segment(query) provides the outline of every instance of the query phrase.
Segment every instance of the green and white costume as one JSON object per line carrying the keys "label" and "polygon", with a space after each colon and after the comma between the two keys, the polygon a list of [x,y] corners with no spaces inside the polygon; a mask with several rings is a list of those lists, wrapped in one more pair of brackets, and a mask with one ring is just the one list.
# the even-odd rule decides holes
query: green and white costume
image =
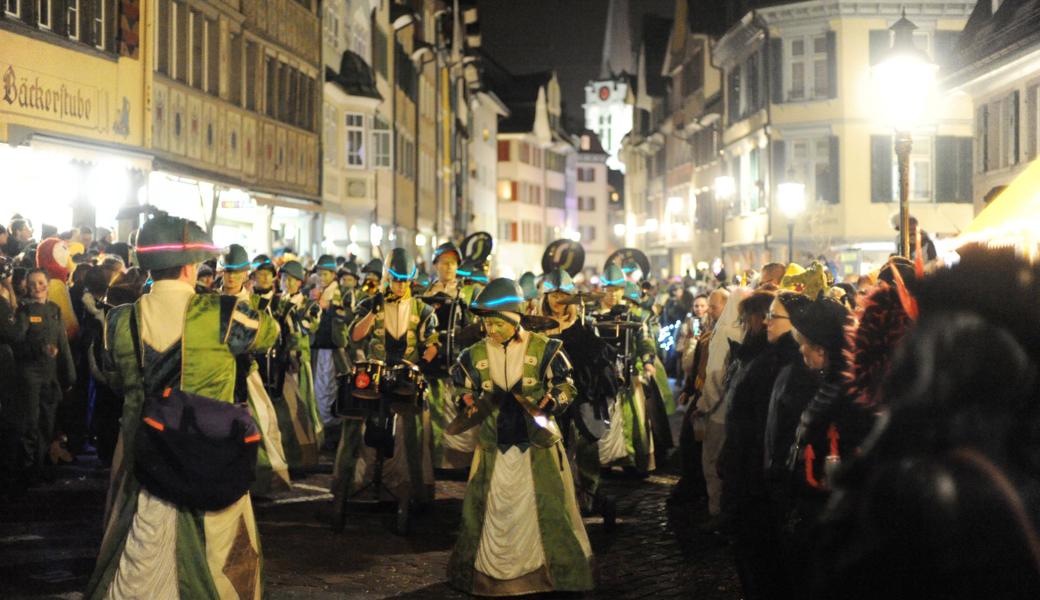
{"label": "green and white costume", "polygon": [[517,335],[505,347],[486,339],[464,350],[453,373],[459,394],[471,394],[481,419],[478,428],[478,444],[465,497],[461,529],[448,566],[449,583],[456,588],[475,595],[502,596],[557,591],[581,592],[594,588],[591,564],[592,552],[579,511],[569,464],[555,420],[550,414],[537,414],[537,407],[547,394],[554,398],[559,411],[574,398],[575,390],[570,379],[570,366],[559,341],[519,329]]}
{"label": "green and white costume", "polygon": [[279,343],[279,368],[283,369],[278,397],[273,398],[287,462],[291,469],[311,467],[317,465],[319,451],[323,441],[324,429],[318,410],[314,388],[309,335],[312,322],[306,314],[307,300],[301,292],[290,297],[276,296],[273,308],[274,315],[282,328]]}
{"label": "green and white costume", "polygon": [[647,331],[646,325],[639,316],[628,311],[622,319],[639,322],[644,325],[629,336],[628,349],[629,356],[635,359],[634,373],[623,374],[626,383],[609,408],[611,426],[599,442],[600,461],[603,466],[627,466],[645,472],[656,469],[652,434],[646,412],[645,373],[642,368],[642,361],[653,355],[655,346]]}
{"label": "green and white costume", "polygon": [[[432,451],[434,468],[463,469],[470,467],[477,442],[477,433],[474,429],[455,435],[445,433],[445,429],[457,415],[457,410],[454,400],[454,385],[450,377],[438,377],[429,379],[429,408],[432,437]],[[450,282],[438,281],[431,285],[423,296],[443,294],[453,298],[457,297],[461,306],[468,306],[479,291],[479,287],[473,284],[464,285],[457,279]],[[466,322],[457,324],[463,326],[471,323],[472,317],[468,316]],[[446,328],[448,323],[440,323],[441,328]],[[443,356],[438,356],[437,360],[444,360]]]}
{"label": "green and white costume", "polygon": [[141,424],[141,408],[146,394],[157,394],[169,386],[230,403],[234,401],[236,357],[268,348],[278,339],[278,325],[265,314],[258,313],[246,302],[236,302],[222,319],[222,297],[214,294],[195,295],[193,286],[184,282],[160,280],[135,304],[144,366],[137,359],[129,323],[132,312],[129,305],[111,310],[106,324],[107,380],[125,395],[119,441],[113,465],[105,522],[105,532],[94,573],[86,590],[86,598],[166,598],[199,599],[262,598],[261,549],[249,493],[221,511],[206,512],[172,504],[149,494],[134,477],[134,439]]}
{"label": "green and white costume", "polygon": [[[418,365],[425,348],[438,343],[434,310],[417,298],[407,298],[396,302],[387,302],[377,309],[372,329],[359,345],[363,350],[365,359],[383,362],[390,367],[402,359]],[[429,450],[432,444],[423,420],[424,410],[415,414],[398,414],[394,416],[396,421],[394,455],[383,462],[383,482],[396,497],[432,501],[434,488],[433,465]],[[377,454],[375,449],[362,445],[365,422],[360,418],[344,418],[335,460],[333,488],[337,494],[348,495],[372,479]],[[351,332],[371,310],[372,300],[365,300],[358,308],[358,315],[350,328]]]}
{"label": "green and white costume", "polygon": [[[258,453],[256,477],[250,491],[255,495],[266,495],[272,492],[291,488],[291,481],[276,410],[262,379],[255,359],[251,356],[238,357],[239,368],[249,368],[244,381],[246,396],[252,415],[260,430],[262,441]],[[252,295],[244,287],[236,297],[249,304],[253,312],[262,313],[275,323],[276,332],[278,326],[269,308],[260,311],[260,297]],[[238,385],[242,385],[240,374]]]}

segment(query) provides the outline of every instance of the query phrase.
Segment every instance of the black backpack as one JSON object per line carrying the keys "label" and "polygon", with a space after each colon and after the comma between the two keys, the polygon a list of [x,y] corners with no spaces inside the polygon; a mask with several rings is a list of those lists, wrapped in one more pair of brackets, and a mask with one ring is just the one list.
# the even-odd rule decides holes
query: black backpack
{"label": "black backpack", "polygon": [[[134,443],[134,473],[143,486],[152,494],[166,501],[198,510],[214,511],[226,508],[246,494],[254,480],[258,449],[262,437],[246,405],[229,403],[167,387],[159,396],[146,395],[141,412],[141,422]],[[142,358],[135,305],[130,314],[131,335],[139,366]]]}

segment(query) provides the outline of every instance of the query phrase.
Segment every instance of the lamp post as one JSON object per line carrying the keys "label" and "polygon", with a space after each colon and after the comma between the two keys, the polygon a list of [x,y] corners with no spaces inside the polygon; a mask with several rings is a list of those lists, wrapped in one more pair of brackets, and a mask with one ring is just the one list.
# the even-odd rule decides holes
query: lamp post
{"label": "lamp post", "polygon": [[788,262],[794,262],[794,242],[793,238],[795,221],[804,211],[806,206],[805,191],[805,185],[797,182],[784,182],[777,185],[777,198],[780,211],[788,219]]}
{"label": "lamp post", "polygon": [[720,251],[719,255],[725,268],[724,249],[727,208],[730,201],[735,195],[736,190],[735,181],[732,176],[724,175],[715,178],[714,183],[714,193],[715,199],[721,203],[723,208],[720,229]]}
{"label": "lamp post", "polygon": [[884,117],[895,130],[895,150],[898,162],[900,217],[900,250],[903,256],[910,257],[909,217],[909,161],[912,144],[911,130],[920,122],[925,113],[929,94],[933,86],[938,66],[933,63],[927,53],[917,48],[913,40],[913,31],[918,28],[906,18],[904,9],[902,17],[889,29],[893,32],[893,43],[872,71],[878,101]]}

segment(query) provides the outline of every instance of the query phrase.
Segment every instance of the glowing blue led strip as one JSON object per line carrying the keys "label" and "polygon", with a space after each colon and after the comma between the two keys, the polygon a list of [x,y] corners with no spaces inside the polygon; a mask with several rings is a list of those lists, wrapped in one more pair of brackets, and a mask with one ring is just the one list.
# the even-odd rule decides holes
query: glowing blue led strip
{"label": "glowing blue led strip", "polygon": [[508,303],[514,303],[521,302],[524,300],[518,297],[512,296],[495,299],[482,304],[487,307],[492,307],[497,306]]}
{"label": "glowing blue led strip", "polygon": [[409,280],[414,278],[417,273],[417,267],[413,267],[413,269],[409,275],[405,275],[398,273],[393,269],[387,266],[387,269],[391,276],[398,280]]}

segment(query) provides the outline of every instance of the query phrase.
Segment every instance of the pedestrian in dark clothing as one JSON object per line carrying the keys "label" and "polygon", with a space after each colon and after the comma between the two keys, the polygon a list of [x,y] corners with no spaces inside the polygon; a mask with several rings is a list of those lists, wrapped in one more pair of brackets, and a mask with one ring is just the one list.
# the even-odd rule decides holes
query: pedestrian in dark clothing
{"label": "pedestrian in dark clothing", "polygon": [[32,238],[32,228],[28,221],[24,219],[15,217],[11,222],[8,234],[8,238],[2,249],[3,253],[11,259],[24,251]]}
{"label": "pedestrian in dark clothing", "polygon": [[[791,313],[802,310],[810,301],[804,295],[787,292],[778,295],[760,290],[744,301],[742,314],[747,322],[762,329],[755,336],[749,335],[736,354],[739,365],[729,385],[732,399],[726,421],[727,435],[723,458],[723,500],[732,509],[735,555],[743,590],[746,598],[786,598],[792,596],[793,589],[789,582],[780,543],[783,506],[774,500],[765,472],[779,428],[785,420],[793,430],[800,408],[808,402],[813,390],[811,377],[803,365],[797,344],[792,337]],[[745,363],[750,344],[758,345],[756,356]],[[772,436],[767,433],[769,424],[773,426]]]}
{"label": "pedestrian in dark clothing", "polygon": [[13,261],[0,256],[0,492],[12,492],[21,487],[19,479],[21,468],[18,458],[20,445],[19,384],[13,348],[24,341],[26,321],[17,314],[18,301],[12,281],[14,268]]}
{"label": "pedestrian in dark clothing", "polygon": [[27,276],[29,297],[19,308],[19,315],[25,319],[27,328],[24,341],[14,347],[22,388],[17,413],[20,417],[20,436],[22,440],[22,467],[31,469],[39,476],[54,434],[56,414],[62,395],[62,390],[71,386],[75,380],[73,361],[59,307],[47,300],[48,288],[47,273],[41,269],[33,269]]}
{"label": "pedestrian in dark clothing", "polygon": [[82,312],[79,319],[81,325],[80,344],[82,348],[81,361],[86,371],[80,374],[86,381],[85,387],[90,408],[88,418],[89,429],[98,457],[103,464],[110,465],[119,431],[119,420],[122,410],[122,397],[109,386],[101,368],[104,348],[104,324],[109,306],[105,300],[108,290],[109,274],[103,267],[95,266],[88,269],[84,279],[84,292],[82,296]]}

